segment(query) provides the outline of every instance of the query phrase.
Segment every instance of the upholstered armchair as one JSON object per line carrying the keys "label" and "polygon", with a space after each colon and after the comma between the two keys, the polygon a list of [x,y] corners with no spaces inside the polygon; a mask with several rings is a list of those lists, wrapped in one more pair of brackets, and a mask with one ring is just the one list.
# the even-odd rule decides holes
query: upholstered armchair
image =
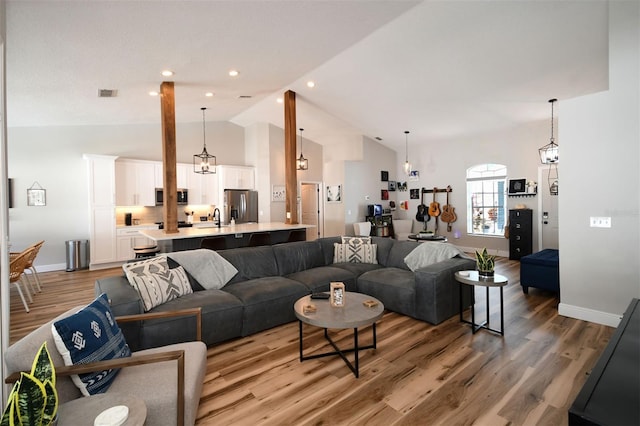
{"label": "upholstered armchair", "polygon": [[46,341],[52,361],[55,366],[57,379],[56,384],[61,412],[64,408],[64,403],[84,397],[69,376],[93,372],[100,372],[114,368],[121,369],[106,392],[116,392],[120,394],[131,395],[143,400],[147,408],[146,425],[191,425],[195,423],[199,401],[206,369],[207,347],[201,340],[201,308],[187,309],[179,311],[134,315],[116,318],[118,323],[130,321],[155,320],[177,316],[196,316],[196,329],[193,335],[197,341],[175,344],[134,352],[128,357],[90,363],[66,366],[62,357],[56,347],[51,325],[58,320],[67,318],[84,307],[79,307],[65,313],[43,325],[9,347],[4,356],[9,375],[4,381],[10,383],[19,379],[19,371],[29,371],[34,357],[42,343]]}

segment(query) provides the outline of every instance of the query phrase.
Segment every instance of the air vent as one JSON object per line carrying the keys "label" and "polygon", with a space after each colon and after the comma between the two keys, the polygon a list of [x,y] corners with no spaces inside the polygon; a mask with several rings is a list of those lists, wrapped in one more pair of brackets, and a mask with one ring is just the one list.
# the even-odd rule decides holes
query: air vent
{"label": "air vent", "polygon": [[98,97],[103,98],[108,98],[117,97],[118,90],[116,89],[99,89],[98,92]]}
{"label": "air vent", "polygon": [[250,99],[253,97],[250,95],[239,95],[238,98],[241,99]]}

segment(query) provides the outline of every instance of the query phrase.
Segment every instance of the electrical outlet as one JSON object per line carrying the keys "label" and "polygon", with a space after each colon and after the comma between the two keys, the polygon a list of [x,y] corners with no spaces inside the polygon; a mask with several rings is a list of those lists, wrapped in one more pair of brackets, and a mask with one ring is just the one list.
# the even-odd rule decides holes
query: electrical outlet
{"label": "electrical outlet", "polygon": [[605,228],[611,228],[611,217],[590,217],[590,227]]}

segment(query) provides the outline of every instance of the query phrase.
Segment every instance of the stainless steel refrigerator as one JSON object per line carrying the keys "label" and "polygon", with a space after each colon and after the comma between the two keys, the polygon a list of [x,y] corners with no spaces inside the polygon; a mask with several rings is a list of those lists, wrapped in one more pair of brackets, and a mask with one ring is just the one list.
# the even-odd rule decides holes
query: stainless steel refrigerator
{"label": "stainless steel refrigerator", "polygon": [[258,223],[258,192],[250,190],[242,190],[224,189],[224,223],[229,225],[231,218],[234,218],[236,223]]}

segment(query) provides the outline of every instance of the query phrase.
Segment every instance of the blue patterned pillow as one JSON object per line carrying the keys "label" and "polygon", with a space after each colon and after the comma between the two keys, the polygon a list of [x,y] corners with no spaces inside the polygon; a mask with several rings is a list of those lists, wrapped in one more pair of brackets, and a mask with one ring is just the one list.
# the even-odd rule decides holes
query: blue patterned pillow
{"label": "blue patterned pillow", "polygon": [[[75,314],[60,320],[52,324],[52,333],[56,346],[66,365],[83,364],[105,360],[129,357],[131,353],[122,333],[112,314],[106,294],[101,294],[93,302]],[[92,373],[71,376],[74,383],[85,396],[106,392],[118,373],[120,369],[111,369]]]}

